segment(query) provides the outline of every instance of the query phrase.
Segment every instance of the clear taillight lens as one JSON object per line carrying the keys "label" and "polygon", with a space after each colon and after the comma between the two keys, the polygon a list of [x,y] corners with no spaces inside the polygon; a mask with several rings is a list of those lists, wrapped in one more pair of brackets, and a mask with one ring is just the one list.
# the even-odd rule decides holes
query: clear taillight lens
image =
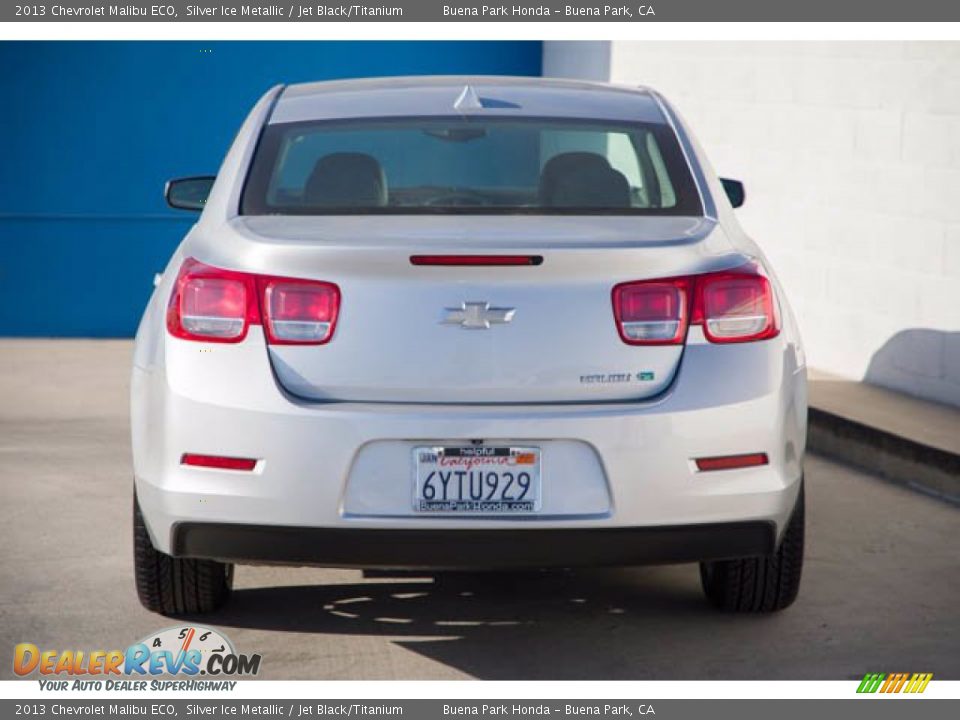
{"label": "clear taillight lens", "polygon": [[615,287],[613,293],[614,312],[621,337],[628,344],[640,345],[681,343],[685,337],[688,319],[688,294],[686,280],[680,279],[622,284]]}
{"label": "clear taillight lens", "polygon": [[689,324],[700,324],[708,341],[716,343],[747,342],[775,337],[779,332],[779,319],[771,285],[757,265],[752,263],[733,270],[694,276],[633,282],[617,285],[613,291],[613,308],[618,331],[624,342],[633,345],[666,345],[684,343]]}
{"label": "clear taillight lens", "polygon": [[329,341],[333,334],[340,304],[340,293],[336,285],[325,282],[255,275],[212,267],[190,258],[185,261],[178,275],[167,311],[167,326],[170,334],[183,339],[210,342],[235,343],[245,339],[249,326],[264,323],[267,342],[273,344],[321,344]]}
{"label": "clear taillight lens", "polygon": [[269,280],[264,283],[264,303],[268,341],[275,344],[318,344],[327,342],[332,334],[339,307],[339,291],[336,286],[328,283],[301,281],[281,281]]}

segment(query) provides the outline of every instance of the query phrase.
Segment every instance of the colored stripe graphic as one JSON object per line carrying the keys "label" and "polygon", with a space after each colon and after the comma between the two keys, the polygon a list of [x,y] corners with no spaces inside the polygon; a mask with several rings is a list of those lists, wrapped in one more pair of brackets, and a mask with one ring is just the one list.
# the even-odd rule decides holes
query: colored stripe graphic
{"label": "colored stripe graphic", "polygon": [[909,693],[922,693],[932,678],[932,673],[915,673],[912,677],[908,687],[903,691]]}
{"label": "colored stripe graphic", "polygon": [[914,694],[923,693],[933,676],[932,673],[894,673],[890,674],[880,673],[867,673],[863,678],[856,692],[868,694],[879,692],[883,694],[910,693]]}
{"label": "colored stripe graphic", "polygon": [[857,693],[873,693],[877,691],[881,683],[885,677],[885,674],[881,673],[867,673],[864,677],[860,685],[857,690]]}
{"label": "colored stripe graphic", "polygon": [[887,682],[887,683],[880,692],[900,692],[900,689],[907,680],[907,673],[894,673]]}

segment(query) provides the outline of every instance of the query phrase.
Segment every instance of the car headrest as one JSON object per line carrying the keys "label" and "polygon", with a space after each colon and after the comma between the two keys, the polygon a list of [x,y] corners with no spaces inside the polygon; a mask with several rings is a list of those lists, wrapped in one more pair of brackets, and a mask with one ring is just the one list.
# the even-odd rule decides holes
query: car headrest
{"label": "car headrest", "polygon": [[539,189],[540,205],[547,207],[599,207],[622,208],[630,207],[630,194],[629,183],[624,175],[611,167],[608,161],[600,154],[589,152],[569,152],[556,155],[547,162],[542,170]]}
{"label": "car headrest", "polygon": [[331,207],[378,207],[387,205],[387,187],[385,175],[379,162],[369,154],[350,152],[338,152],[325,155],[317,161],[304,187],[303,201],[306,206]]}

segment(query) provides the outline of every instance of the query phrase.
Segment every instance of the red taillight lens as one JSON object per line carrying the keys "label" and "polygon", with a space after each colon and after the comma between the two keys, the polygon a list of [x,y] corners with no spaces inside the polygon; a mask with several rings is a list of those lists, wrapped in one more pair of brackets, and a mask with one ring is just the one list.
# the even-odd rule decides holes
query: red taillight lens
{"label": "red taillight lens", "polygon": [[736,273],[719,273],[704,276],[698,283],[699,296],[704,334],[710,342],[725,343],[758,340],[775,336],[778,331],[778,324],[769,280],[765,276]]}
{"label": "red taillight lens", "polygon": [[339,290],[335,285],[319,282],[283,280],[268,280],[261,283],[264,288],[264,309],[268,341],[274,344],[319,344],[327,342],[332,335],[339,308]]}
{"label": "red taillight lens", "polygon": [[204,455],[188,453],[182,456],[180,464],[192,466],[245,471],[251,471],[256,467],[257,459]]}
{"label": "red taillight lens", "polygon": [[735,270],[685,277],[635,282],[618,285],[613,289],[613,306],[617,327],[623,341],[632,345],[682,344],[689,324],[701,324],[707,340],[714,343],[732,343],[759,340],[775,337],[779,332],[779,318],[771,284],[756,265],[751,263]]}
{"label": "red taillight lens", "polygon": [[250,325],[257,325],[264,321],[267,342],[271,344],[320,344],[328,342],[333,334],[340,305],[340,294],[337,285],[318,281],[262,276],[212,267],[190,258],[185,261],[178,275],[167,310],[167,326],[170,334],[183,339],[210,342],[235,343],[244,340]]}
{"label": "red taillight lens", "polygon": [[246,289],[243,282],[233,280],[213,278],[194,278],[187,281],[182,289],[180,310],[183,327],[188,331],[196,334],[226,337],[237,337],[242,333],[246,314]]}
{"label": "red taillight lens", "polygon": [[167,325],[170,333],[180,338],[213,342],[239,342],[245,337],[249,324],[259,322],[255,284],[249,275],[215,268],[189,258],[184,263],[177,278],[167,313]]}
{"label": "red taillight lens", "polygon": [[687,307],[688,303],[687,281],[682,279],[621,284],[615,287],[613,293],[614,311],[619,332],[624,342],[634,345],[675,344],[682,343],[686,333],[688,317]]}

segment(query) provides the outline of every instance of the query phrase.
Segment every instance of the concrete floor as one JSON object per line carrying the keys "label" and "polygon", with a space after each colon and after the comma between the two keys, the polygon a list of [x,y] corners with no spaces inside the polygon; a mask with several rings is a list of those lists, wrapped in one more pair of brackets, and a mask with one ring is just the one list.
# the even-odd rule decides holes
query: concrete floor
{"label": "concrete floor", "polygon": [[[364,579],[359,571],[239,567],[234,600],[216,620],[241,652],[262,653],[262,677],[273,679],[528,679],[854,679],[869,671],[933,672],[937,679],[960,679],[960,509],[813,456],[808,461],[808,546],[804,582],[797,604],[771,618],[718,615],[702,601],[695,565],[518,576],[468,576],[448,585],[415,578]],[[133,588],[130,537],[131,472],[126,396],[130,343],[125,341],[0,341],[0,667],[0,678],[10,678],[13,644],[28,641],[45,648],[119,649],[153,631],[176,623],[141,609]]]}

